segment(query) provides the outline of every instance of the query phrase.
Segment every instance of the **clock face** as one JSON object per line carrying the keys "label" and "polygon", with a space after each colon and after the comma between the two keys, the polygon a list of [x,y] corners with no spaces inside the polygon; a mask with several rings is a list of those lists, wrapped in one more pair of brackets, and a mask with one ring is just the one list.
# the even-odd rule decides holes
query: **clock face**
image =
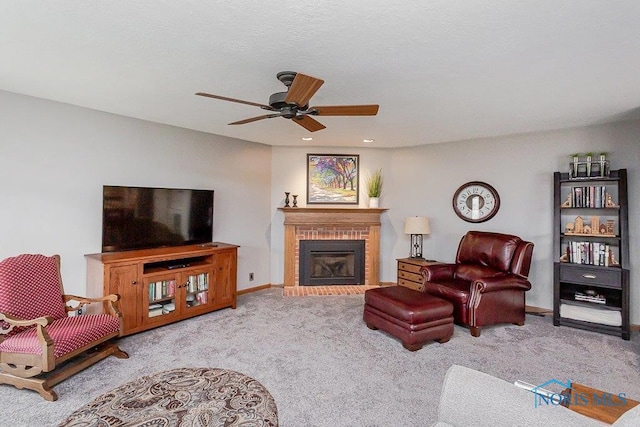
{"label": "clock face", "polygon": [[468,222],[477,223],[486,221],[492,218],[498,211],[500,204],[499,196],[496,190],[491,186],[483,182],[473,181],[463,185],[457,189],[453,197],[453,209],[460,218]]}

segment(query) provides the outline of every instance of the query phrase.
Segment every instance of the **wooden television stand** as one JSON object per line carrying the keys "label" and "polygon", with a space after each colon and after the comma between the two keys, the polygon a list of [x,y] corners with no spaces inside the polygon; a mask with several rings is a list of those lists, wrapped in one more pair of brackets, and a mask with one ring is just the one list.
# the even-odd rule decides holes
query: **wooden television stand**
{"label": "wooden television stand", "polygon": [[204,244],[84,255],[87,261],[87,295],[94,297],[109,294],[120,294],[118,306],[123,316],[123,335],[128,335],[227,307],[236,308],[237,269],[237,245],[218,242]]}

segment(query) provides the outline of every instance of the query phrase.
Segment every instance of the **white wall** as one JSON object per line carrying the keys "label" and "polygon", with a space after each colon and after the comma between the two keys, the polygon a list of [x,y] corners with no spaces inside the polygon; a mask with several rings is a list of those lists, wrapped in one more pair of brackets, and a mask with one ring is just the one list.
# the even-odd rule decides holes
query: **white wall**
{"label": "white wall", "polygon": [[[1,132],[0,137],[0,259],[21,253],[61,254],[66,292],[85,293],[85,254],[100,251],[102,184],[205,188],[215,189],[214,240],[239,244],[238,289],[283,282],[283,215],[276,209],[283,205],[284,191],[299,195],[299,206],[306,206],[306,153],[360,154],[361,179],[372,171],[382,167],[385,183],[380,207],[390,208],[382,217],[381,280],[396,281],[396,259],[409,255],[409,238],[401,232],[405,216],[424,215],[430,217],[432,234],[425,238],[424,256],[445,261],[452,261],[460,237],[469,229],[492,230],[517,234],[536,243],[531,278],[534,287],[527,295],[529,305],[552,307],[552,171],[568,169],[569,152],[609,151],[613,169],[629,169],[632,323],[640,323],[640,206],[640,143],[640,120],[553,132],[397,149],[328,149],[320,147],[273,147],[157,124],[0,91]],[[451,209],[451,196],[463,182],[482,179],[497,188],[501,198],[501,209],[492,220],[475,226],[460,220]],[[359,205],[366,206],[367,196],[362,188]],[[249,272],[255,272],[255,281],[248,282]]]}
{"label": "white wall", "polygon": [[[534,257],[530,279],[534,287],[527,294],[527,304],[548,308],[552,308],[553,270],[552,250],[553,204],[553,171],[568,171],[569,153],[609,151],[613,169],[627,168],[629,172],[632,322],[640,324],[640,256],[640,228],[638,224],[640,213],[640,188],[637,183],[640,172],[640,120],[560,131],[431,145],[392,150],[380,149],[338,149],[273,147],[272,200],[272,232],[271,259],[272,283],[283,283],[283,216],[276,208],[283,205],[284,191],[296,192],[303,201],[306,196],[306,153],[359,153],[362,171],[370,171],[382,167],[385,181],[381,206],[390,209],[383,216],[381,247],[381,281],[396,281],[396,259],[409,256],[409,238],[402,233],[404,217],[415,215],[429,216],[432,234],[425,237],[423,255],[428,258],[452,262],[460,237],[467,231],[473,229],[515,234],[535,243]],[[462,221],[452,210],[452,196],[459,186],[471,180],[485,181],[495,187],[501,198],[500,211],[491,221],[475,225]]]}
{"label": "white wall", "polygon": [[[22,253],[60,254],[66,293],[85,294],[86,270],[84,254],[101,252],[102,186],[106,184],[211,189],[215,190],[213,239],[239,245],[238,282],[239,290],[270,283],[269,254],[271,151],[268,146],[133,119],[0,91],[0,114],[2,118],[0,142],[0,259]],[[249,272],[255,272],[255,281],[248,282]]]}

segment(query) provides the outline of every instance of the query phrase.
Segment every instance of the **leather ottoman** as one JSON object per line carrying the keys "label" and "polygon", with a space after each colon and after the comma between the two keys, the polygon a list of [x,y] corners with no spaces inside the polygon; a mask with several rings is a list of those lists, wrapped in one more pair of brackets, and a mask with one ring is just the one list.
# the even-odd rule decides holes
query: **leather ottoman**
{"label": "leather ottoman", "polygon": [[371,329],[380,329],[401,340],[404,347],[411,351],[419,350],[426,342],[433,341],[444,343],[448,341],[453,334],[454,325],[453,320],[453,304],[443,299],[401,286],[390,286],[365,291],[365,301],[363,318],[367,326]]}

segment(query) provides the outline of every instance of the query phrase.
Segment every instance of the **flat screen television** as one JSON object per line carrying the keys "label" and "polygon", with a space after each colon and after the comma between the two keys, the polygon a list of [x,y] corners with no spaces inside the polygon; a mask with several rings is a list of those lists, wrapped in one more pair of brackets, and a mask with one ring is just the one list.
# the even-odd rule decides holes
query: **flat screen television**
{"label": "flat screen television", "polygon": [[103,207],[102,252],[111,252],[160,247],[207,243],[212,242],[214,194],[213,190],[111,186],[103,186]]}

